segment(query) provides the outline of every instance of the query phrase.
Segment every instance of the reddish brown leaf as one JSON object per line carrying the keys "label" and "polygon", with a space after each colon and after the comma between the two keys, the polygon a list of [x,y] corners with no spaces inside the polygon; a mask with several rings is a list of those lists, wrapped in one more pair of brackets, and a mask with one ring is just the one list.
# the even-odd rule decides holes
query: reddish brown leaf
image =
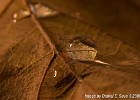
{"label": "reddish brown leaf", "polygon": [[[40,19],[36,19],[32,13],[31,16],[18,21],[14,24],[11,17],[14,12],[21,8],[29,10],[28,5],[23,5],[22,1],[16,0],[10,5],[8,10],[4,13],[2,18],[0,20],[4,25],[0,27],[2,34],[1,36],[6,37],[1,42],[2,47],[1,51],[0,68],[0,100],[14,100],[18,99],[23,100],[62,100],[87,100],[86,95],[107,94],[123,94],[140,93],[140,78],[139,80],[140,72],[140,67],[139,69],[140,61],[140,55],[138,51],[129,45],[114,37],[105,32],[103,32],[98,29],[69,16],[62,14],[57,15],[57,16]],[[78,61],[71,58],[67,57],[66,53],[67,46],[70,40],[79,35],[85,35],[96,41],[98,54],[95,58],[108,63],[112,65],[105,65],[97,63],[90,61]],[[15,36],[10,38],[9,35]],[[9,27],[5,27],[8,23]],[[8,43],[4,42],[8,40]],[[117,99],[120,100],[120,98]],[[128,99],[131,100],[131,98]]]}

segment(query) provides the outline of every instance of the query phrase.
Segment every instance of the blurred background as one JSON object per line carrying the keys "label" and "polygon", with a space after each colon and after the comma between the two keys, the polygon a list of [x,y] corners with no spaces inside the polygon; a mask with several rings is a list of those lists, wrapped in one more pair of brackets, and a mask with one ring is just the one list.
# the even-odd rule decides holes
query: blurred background
{"label": "blurred background", "polygon": [[[41,2],[48,5],[53,8],[58,10],[59,11],[69,15],[73,16],[99,28],[122,40],[128,43],[138,49],[140,49],[140,1],[138,0],[66,0],[38,0]],[[34,3],[39,1],[37,0],[29,0],[29,1]]]}

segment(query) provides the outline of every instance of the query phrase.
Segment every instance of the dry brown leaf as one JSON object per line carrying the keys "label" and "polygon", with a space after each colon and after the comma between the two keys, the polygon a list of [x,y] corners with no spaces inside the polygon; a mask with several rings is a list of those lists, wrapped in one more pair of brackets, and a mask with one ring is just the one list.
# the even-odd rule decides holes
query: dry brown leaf
{"label": "dry brown leaf", "polygon": [[[41,33],[34,24],[31,18],[27,18],[20,21],[16,23],[13,23],[12,18],[13,13],[18,10],[22,7],[25,8],[21,1],[17,0],[16,1],[12,3],[6,13],[2,16],[1,21],[5,26],[1,26],[1,43],[1,47],[0,52],[1,50],[1,55],[3,55],[0,60],[0,100],[18,100],[16,99],[25,100],[33,100],[37,99],[39,88],[45,72],[50,62],[53,57],[53,51],[50,46],[46,40],[41,34]],[[10,25],[10,26],[7,25],[11,24]]]}
{"label": "dry brown leaf", "polygon": [[[69,16],[63,15],[65,14],[61,14],[56,16],[37,20],[32,14],[30,17],[23,19],[16,23],[12,24],[12,28],[10,27],[6,28],[0,25],[1,32],[7,32],[3,35],[6,37],[1,43],[4,49],[2,50],[0,62],[0,100],[16,100],[18,99],[23,100],[61,100],[86,100],[85,94],[111,94],[115,93],[120,94],[140,93],[140,81],[139,77],[140,75],[139,60],[140,56],[137,50],[118,39],[111,36],[104,32],[100,31],[100,30]],[[96,59],[112,64],[109,66],[96,63],[90,61],[83,62],[77,61],[70,59],[65,55],[65,51],[70,40],[79,35],[85,35],[95,40],[97,45],[98,55]],[[11,16],[14,12],[22,7],[25,8],[25,6],[19,0],[15,0],[7,11],[3,16],[2,21],[5,20],[5,26],[12,22]],[[5,42],[9,37],[9,33],[17,37],[12,37],[7,44]],[[20,31],[22,33],[19,37]],[[7,28],[9,31],[5,31]],[[15,42],[9,42],[13,40]],[[5,48],[3,44],[7,46]]]}
{"label": "dry brown leaf", "polygon": [[[75,85],[72,87],[70,86],[71,89],[66,92],[63,92],[63,94],[56,95],[56,98],[62,100],[62,99],[71,100],[84,100],[85,98],[84,99],[85,94],[104,94],[102,93],[110,94],[115,93],[122,94],[139,93],[140,91],[138,87],[140,82],[139,77],[139,70],[140,72],[139,63],[139,52],[135,49],[126,44],[120,40],[117,39],[109,35],[108,34],[88,25],[68,16],[62,14],[55,17],[50,18],[42,19],[39,20],[42,26],[46,31],[52,40],[59,52],[65,52],[65,51],[70,40],[77,36],[81,35],[85,35],[91,37],[89,38],[95,39],[97,45],[98,55],[96,59],[99,59],[103,61],[111,64],[111,66],[98,64],[97,63],[89,62],[81,62],[73,61],[72,59],[67,61],[68,60],[62,58],[57,62],[61,62],[65,63],[61,65],[61,67],[65,65],[68,66],[72,73],[76,74],[75,76],[77,79]],[[47,83],[45,88],[44,82],[48,80],[44,79],[42,88],[44,88],[39,91],[41,92],[40,97],[45,97],[49,99],[48,97],[54,96],[57,91],[57,90],[55,90],[51,92],[50,91],[48,92],[52,95],[47,95],[47,93],[43,92],[41,91],[48,91],[49,85],[48,87]],[[70,85],[72,83],[74,79],[69,82]],[[50,87],[52,88],[56,87],[56,85],[53,86]],[[63,86],[63,82],[62,85],[60,86]],[[64,87],[66,87],[65,84]],[[63,59],[62,61],[60,60]],[[48,77],[50,76],[45,76]],[[59,87],[58,89],[59,92]]]}

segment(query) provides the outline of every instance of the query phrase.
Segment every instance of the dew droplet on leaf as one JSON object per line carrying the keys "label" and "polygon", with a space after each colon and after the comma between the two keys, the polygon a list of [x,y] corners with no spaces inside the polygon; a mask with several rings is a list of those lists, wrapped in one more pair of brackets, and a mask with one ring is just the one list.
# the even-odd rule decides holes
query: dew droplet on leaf
{"label": "dew droplet on leaf", "polygon": [[57,75],[57,70],[53,69],[54,75],[53,77],[56,77]]}
{"label": "dew droplet on leaf", "polygon": [[17,22],[17,21],[29,16],[30,16],[30,12],[26,10],[21,9],[17,11],[13,14],[13,22]]}
{"label": "dew droplet on leaf", "polygon": [[85,61],[93,61],[95,59],[97,52],[97,50],[95,48],[95,41],[85,36],[79,36],[74,38],[70,41],[70,42],[66,51],[67,51],[67,53],[68,57],[69,57],[76,60]]}

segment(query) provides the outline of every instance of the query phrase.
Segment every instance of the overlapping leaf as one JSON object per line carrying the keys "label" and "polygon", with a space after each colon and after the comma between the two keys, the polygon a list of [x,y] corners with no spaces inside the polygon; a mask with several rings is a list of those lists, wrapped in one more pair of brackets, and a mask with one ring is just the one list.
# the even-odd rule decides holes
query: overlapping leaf
{"label": "overlapping leaf", "polygon": [[0,51],[1,51],[0,70],[0,100],[14,100],[18,99],[23,100],[33,100],[37,99],[37,97],[40,85],[44,74],[53,56],[53,52],[50,46],[46,40],[41,34],[40,32],[34,24],[31,18],[27,18],[20,21],[16,23],[13,23],[12,18],[13,13],[22,7],[24,8],[23,4],[19,1],[18,0],[14,2],[13,2],[10,7],[4,15],[2,16],[1,21],[3,23],[1,26],[1,47]]}
{"label": "overlapping leaf", "polygon": [[[41,19],[39,20],[42,26],[46,31],[56,46],[57,50],[61,52],[65,52],[68,44],[69,46],[69,41],[75,37],[80,35],[84,35],[88,36],[93,39],[95,39],[97,45],[98,55],[96,59],[99,59],[108,63],[112,65],[108,66],[109,65],[103,65],[91,62],[81,62],[70,60],[66,61],[68,60],[62,58],[57,62],[65,62],[62,66],[68,66],[68,69],[72,71],[77,79],[77,80],[74,86],[69,88],[71,88],[67,93],[63,92],[63,94],[55,97],[58,99],[71,99],[73,100],[81,99],[83,100],[86,93],[89,94],[116,93],[120,94],[139,93],[140,90],[138,89],[140,80],[139,79],[139,70],[140,72],[139,63],[139,52],[135,49],[126,44],[119,40],[111,36],[104,32],[100,31],[97,29],[81,22],[76,19],[67,16],[62,14],[59,15],[52,18]],[[44,87],[44,83],[43,86],[43,90],[45,90],[45,86],[46,86],[46,91],[48,90],[48,86],[47,83]],[[53,91],[53,88],[52,90],[52,94],[57,91],[57,89]],[[39,96],[41,97],[43,95],[45,98],[45,93]],[[72,94],[71,98],[66,97]],[[70,84],[74,81],[72,80],[68,83]],[[46,95],[47,99],[50,96]],[[44,79],[44,81],[48,81],[46,80]],[[63,82],[62,85],[60,86],[63,86]],[[59,92],[59,87],[58,90]]]}
{"label": "overlapping leaf", "polygon": [[[138,93],[140,92],[139,88],[140,84],[139,73],[140,71],[139,64],[140,66],[139,59],[140,56],[138,51],[130,46],[100,30],[95,28],[76,19],[65,15],[61,14],[56,16],[48,18],[40,19],[39,20],[41,27],[37,21],[33,16],[22,20],[12,25],[12,27],[4,28],[6,27],[2,26],[1,27],[6,34],[5,37],[9,37],[8,35],[14,34],[14,36],[21,34],[19,39],[12,37],[10,41],[14,40],[14,42],[5,43],[6,47],[3,46],[5,52],[2,53],[0,65],[0,99],[5,100],[14,100],[18,99],[23,100],[36,100],[37,98],[40,100],[82,100],[86,99],[84,94],[103,94],[101,93],[110,94],[116,93],[121,94]],[[84,35],[88,36],[96,41],[98,54],[96,58],[103,61],[111,64],[110,66],[106,65],[102,65],[97,63],[91,62],[82,62],[73,60],[66,57],[62,55],[65,51],[70,40],[79,35]],[[16,0],[16,1],[12,3],[9,9],[4,15],[3,19],[5,19],[5,26],[12,21],[11,17],[7,16],[10,11],[10,15],[15,11],[21,7],[24,7],[20,1]],[[46,31],[46,35],[42,33],[44,29]],[[20,5],[16,9],[14,5]],[[56,48],[52,48],[53,43]],[[6,29],[10,30],[7,32],[5,32]],[[55,51],[59,52],[54,55]],[[3,44],[4,40],[0,43]],[[49,41],[52,40],[52,43]],[[9,45],[7,44],[12,43]],[[6,20],[9,19],[9,21]],[[7,40],[7,38],[4,39]]]}

